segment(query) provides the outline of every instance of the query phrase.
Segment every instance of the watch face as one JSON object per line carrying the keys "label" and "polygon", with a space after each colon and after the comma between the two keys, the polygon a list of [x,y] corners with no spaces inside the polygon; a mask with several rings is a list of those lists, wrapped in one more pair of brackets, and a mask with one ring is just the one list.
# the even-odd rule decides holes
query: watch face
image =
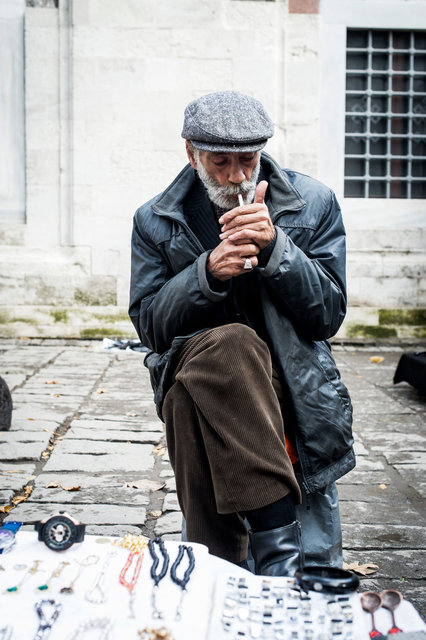
{"label": "watch face", "polygon": [[64,516],[59,515],[51,518],[44,524],[41,533],[41,538],[46,545],[51,549],[57,551],[65,550],[73,545],[77,538],[77,532],[76,527],[70,519]]}
{"label": "watch face", "polygon": [[15,541],[15,534],[11,531],[7,529],[0,529],[0,551],[6,552],[14,543]]}

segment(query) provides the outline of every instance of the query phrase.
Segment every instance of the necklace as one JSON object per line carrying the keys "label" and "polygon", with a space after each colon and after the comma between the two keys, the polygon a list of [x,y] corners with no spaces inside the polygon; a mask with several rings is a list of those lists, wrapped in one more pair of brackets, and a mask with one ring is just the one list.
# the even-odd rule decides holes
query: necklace
{"label": "necklace", "polygon": [[[151,603],[153,611],[153,619],[159,619],[163,618],[163,613],[158,608],[156,602],[156,595],[160,582],[165,576],[167,572],[169,564],[169,555],[163,541],[158,536],[154,540],[150,540],[148,543],[149,550],[153,561],[150,572],[151,577],[155,583],[151,595]],[[155,545],[158,545],[163,561],[160,572],[157,575],[156,571],[159,564],[159,559],[156,553]]]}
{"label": "necklace", "polygon": [[[176,608],[175,620],[180,621],[181,619],[181,612],[184,596],[186,592],[186,587],[189,581],[192,572],[195,566],[195,558],[193,552],[192,547],[184,545],[179,545],[178,555],[170,570],[170,576],[173,582],[179,586],[182,591],[180,600],[177,609]],[[178,578],[176,572],[184,556],[185,551],[188,557],[188,566],[182,579]]]}
{"label": "necklace", "polygon": [[[32,565],[27,571],[24,575],[22,579],[15,586],[4,589],[4,593],[13,593],[18,591],[24,583],[30,576],[35,574],[39,570],[39,566],[42,561],[40,560],[35,560]],[[1,640],[1,635],[0,638]]]}
{"label": "necklace", "polygon": [[55,578],[59,576],[65,567],[65,566],[69,565],[69,562],[63,561],[58,565],[58,566],[52,573],[46,583],[36,588],[41,591],[45,591],[49,589],[51,581]]}
{"label": "necklace", "polygon": [[99,559],[99,557],[95,555],[90,555],[80,561],[76,560],[77,564],[79,565],[79,569],[76,575],[69,585],[69,586],[60,588],[60,593],[68,594],[72,594],[74,591],[74,586],[76,582],[79,578],[86,567],[90,566],[97,563]]}
{"label": "necklace", "polygon": [[[134,589],[138,580],[142,564],[143,556],[143,552],[130,552],[125,564],[119,575],[119,581],[121,585],[128,589],[129,593],[129,617],[135,618],[134,607],[133,609],[134,601]],[[125,577],[128,570],[132,564],[135,557],[136,559],[136,564],[130,582],[126,581]]]}
{"label": "necklace", "polygon": [[105,617],[106,618],[97,618],[89,619],[81,623],[75,630],[68,640],[80,640],[82,634],[93,629],[100,628],[99,640],[109,640],[111,631],[113,626],[112,622],[109,618]]}
{"label": "necklace", "polygon": [[34,605],[39,619],[39,626],[35,636],[34,635],[34,640],[43,640],[49,636],[53,625],[62,609],[62,605],[51,599],[49,600],[42,600]]}
{"label": "necklace", "polygon": [[104,581],[106,572],[111,560],[118,553],[115,551],[108,553],[104,561],[104,563],[99,574],[96,579],[92,587],[86,592],[85,597],[89,602],[97,604],[101,604],[107,601],[107,596],[104,589]]}

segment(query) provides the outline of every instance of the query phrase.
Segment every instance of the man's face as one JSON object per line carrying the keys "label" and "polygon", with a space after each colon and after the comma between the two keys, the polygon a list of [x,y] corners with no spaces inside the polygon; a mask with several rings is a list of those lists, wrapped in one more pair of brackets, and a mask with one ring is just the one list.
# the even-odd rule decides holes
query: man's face
{"label": "man's face", "polygon": [[260,152],[240,153],[224,153],[195,150],[195,153],[188,152],[191,164],[198,172],[199,176],[207,190],[210,199],[222,209],[229,210],[238,205],[238,194],[242,194],[245,204],[252,202],[260,168]]}

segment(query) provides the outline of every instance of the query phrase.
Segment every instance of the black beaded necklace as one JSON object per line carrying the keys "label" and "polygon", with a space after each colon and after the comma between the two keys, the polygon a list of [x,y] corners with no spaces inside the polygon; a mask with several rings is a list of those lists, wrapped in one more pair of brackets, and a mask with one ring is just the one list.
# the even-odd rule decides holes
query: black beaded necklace
{"label": "black beaded necklace", "polygon": [[[148,542],[149,551],[153,561],[150,572],[151,577],[154,581],[154,585],[151,596],[151,603],[153,611],[153,618],[160,619],[164,617],[162,612],[158,608],[156,604],[156,594],[160,582],[165,576],[167,572],[169,564],[169,555],[162,539],[158,537]],[[156,552],[155,545],[158,546],[163,559],[162,567],[159,573],[156,573],[159,563],[159,558]]]}
{"label": "black beaded necklace", "polygon": [[[195,566],[195,559],[192,547],[184,545],[179,545],[178,554],[170,569],[170,576],[173,582],[181,588],[182,590],[181,598],[176,611],[175,618],[177,621],[181,620],[181,611],[183,599],[186,591],[186,587],[190,579],[191,574]],[[177,573],[176,573],[179,566],[183,559],[185,551],[188,557],[188,566],[184,574],[182,579],[178,578]]]}

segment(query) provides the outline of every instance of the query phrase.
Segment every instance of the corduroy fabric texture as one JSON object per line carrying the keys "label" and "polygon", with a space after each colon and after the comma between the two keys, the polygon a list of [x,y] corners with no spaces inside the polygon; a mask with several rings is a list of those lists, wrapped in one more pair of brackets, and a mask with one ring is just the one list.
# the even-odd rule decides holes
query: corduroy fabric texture
{"label": "corduroy fabric texture", "polygon": [[188,340],[179,354],[171,386],[165,398],[163,409],[170,458],[175,474],[178,498],[186,521],[188,540],[207,545],[212,553],[232,562],[242,562],[247,556],[248,533],[243,518],[244,512],[270,504],[292,492],[296,503],[300,502],[300,491],[284,442],[284,428],[279,402],[274,388],[270,353],[267,346],[251,328],[241,324],[230,324],[205,331]]}

